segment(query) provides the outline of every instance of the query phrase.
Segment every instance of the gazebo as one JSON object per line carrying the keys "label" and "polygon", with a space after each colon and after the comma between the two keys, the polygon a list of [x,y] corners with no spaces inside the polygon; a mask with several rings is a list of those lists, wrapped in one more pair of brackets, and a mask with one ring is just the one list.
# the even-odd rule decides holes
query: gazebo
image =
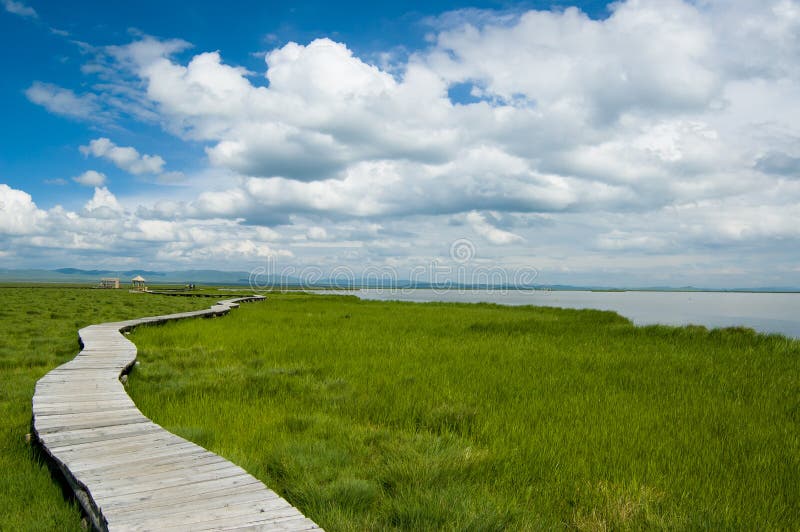
{"label": "gazebo", "polygon": [[131,281],[132,285],[135,290],[146,290],[145,281],[145,279],[140,275],[135,276]]}
{"label": "gazebo", "polygon": [[116,289],[120,288],[120,282],[119,278],[101,278],[100,283],[98,286],[99,288],[110,289]]}

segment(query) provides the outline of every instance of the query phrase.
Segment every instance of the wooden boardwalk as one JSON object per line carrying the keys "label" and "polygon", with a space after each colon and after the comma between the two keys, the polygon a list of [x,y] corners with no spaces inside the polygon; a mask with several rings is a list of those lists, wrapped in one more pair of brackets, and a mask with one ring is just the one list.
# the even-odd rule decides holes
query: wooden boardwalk
{"label": "wooden boardwalk", "polygon": [[168,432],[144,416],[126,393],[119,379],[135,362],[137,348],[121,333],[138,325],[194,317],[223,315],[240,302],[263,298],[256,296],[222,301],[205,310],[87,326],[78,332],[84,349],[73,360],[51,371],[37,382],[33,400],[33,432],[44,450],[63,473],[95,528],[101,530],[206,530],[211,529],[320,530],[318,526],[244,470],[210,451]]}

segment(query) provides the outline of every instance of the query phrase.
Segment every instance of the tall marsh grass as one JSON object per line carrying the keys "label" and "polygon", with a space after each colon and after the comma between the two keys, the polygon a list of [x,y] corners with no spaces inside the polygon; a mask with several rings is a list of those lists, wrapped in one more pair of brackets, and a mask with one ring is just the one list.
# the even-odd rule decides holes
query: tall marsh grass
{"label": "tall marsh grass", "polygon": [[758,335],[747,329],[707,330],[701,327],[637,327],[611,312],[475,304],[422,304],[358,300],[354,297],[286,294],[244,306],[227,317],[139,328],[131,336],[140,349],[140,362],[130,381],[130,392],[143,412],[160,424],[242,465],[328,530],[441,529],[469,530],[698,528],[798,529],[800,521],[800,343],[783,337]]}

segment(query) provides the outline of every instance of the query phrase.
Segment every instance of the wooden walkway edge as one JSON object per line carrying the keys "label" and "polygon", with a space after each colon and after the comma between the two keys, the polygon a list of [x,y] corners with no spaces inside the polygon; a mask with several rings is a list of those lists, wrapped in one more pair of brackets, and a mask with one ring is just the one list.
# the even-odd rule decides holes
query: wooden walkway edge
{"label": "wooden walkway edge", "polygon": [[92,325],[78,331],[83,349],[73,360],[54,369],[37,382],[33,398],[33,433],[44,451],[64,475],[96,530],[225,530],[242,528],[264,530],[321,530],[316,524],[240,467],[197,445],[170,433],[144,416],[129,397],[119,379],[135,363],[137,348],[121,334],[139,325],[195,317],[209,317],[225,314],[241,302],[263,299],[263,295],[221,301],[205,310]]}

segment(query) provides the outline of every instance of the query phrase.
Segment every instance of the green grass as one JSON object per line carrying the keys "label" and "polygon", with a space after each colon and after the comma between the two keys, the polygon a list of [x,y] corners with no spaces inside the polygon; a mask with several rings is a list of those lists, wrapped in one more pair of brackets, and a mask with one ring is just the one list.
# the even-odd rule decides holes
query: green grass
{"label": "green grass", "polygon": [[168,428],[242,465],[328,530],[439,529],[485,530],[564,529],[800,529],[800,342],[777,336],[757,335],[746,329],[707,330],[701,327],[638,327],[610,312],[485,305],[428,304],[364,301],[352,297],[284,295],[244,306],[222,319],[189,321],[136,329],[132,337],[139,347],[141,364],[131,375],[130,392],[144,413]]}
{"label": "green grass", "polygon": [[79,352],[78,329],[89,324],[203,308],[211,303],[205,300],[128,293],[124,290],[97,290],[43,286],[1,286],[0,294],[0,530],[81,530],[81,515],[76,503],[66,500],[37,450],[25,442],[25,435],[30,432],[31,401],[36,381],[51,369],[73,358]]}
{"label": "green grass", "polygon": [[[350,297],[286,294],[242,307],[228,317],[141,328],[134,333],[142,362],[131,379],[131,392],[142,410],[156,421],[244,466],[329,530],[397,529],[605,529],[676,528],[798,529],[800,521],[800,342],[734,329],[710,332],[702,328],[634,327],[626,320],[607,312],[469,305],[362,302]],[[72,358],[78,352],[77,329],[87,324],[206,307],[208,300],[57,287],[0,287],[0,530],[79,530],[80,511],[66,500],[38,454],[26,442],[34,383],[48,370]]]}

